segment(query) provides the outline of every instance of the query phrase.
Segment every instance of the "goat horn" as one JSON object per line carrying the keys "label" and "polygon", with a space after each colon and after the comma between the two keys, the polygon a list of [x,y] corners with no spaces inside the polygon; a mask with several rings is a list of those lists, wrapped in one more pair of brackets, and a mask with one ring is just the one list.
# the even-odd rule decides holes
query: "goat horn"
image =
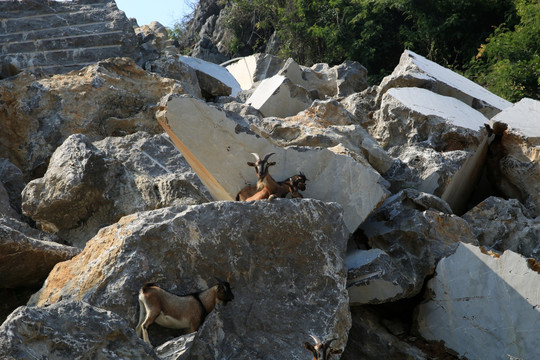
{"label": "goat horn", "polygon": [[316,336],[311,334],[310,335],[313,339],[315,342],[315,344],[317,344],[321,343],[320,339]]}
{"label": "goat horn", "polygon": [[256,160],[259,161],[260,159],[259,155],[256,153],[250,153],[255,156]]}
{"label": "goat horn", "polygon": [[332,339],[326,341],[326,344],[329,348],[331,344],[331,343],[336,340],[336,338],[332,338]]}
{"label": "goat horn", "polygon": [[270,156],[276,153],[270,153],[266,155],[265,154],[264,161],[267,161]]}

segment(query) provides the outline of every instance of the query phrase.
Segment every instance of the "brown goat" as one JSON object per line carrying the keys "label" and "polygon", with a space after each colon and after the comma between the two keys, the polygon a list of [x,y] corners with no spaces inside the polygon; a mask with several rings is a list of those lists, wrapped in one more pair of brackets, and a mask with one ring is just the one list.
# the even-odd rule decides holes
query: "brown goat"
{"label": "brown goat", "polygon": [[305,343],[305,348],[313,353],[313,360],[330,360],[332,354],[341,354],[343,350],[339,349],[335,349],[330,347],[331,344],[335,339],[326,340],[323,344],[319,338],[313,335],[309,335],[314,339],[315,344],[313,345],[308,342]]}
{"label": "brown goat", "polygon": [[302,197],[298,190],[305,190],[305,185],[306,177],[301,173],[281,182],[276,182],[269,173],[268,168],[271,166],[275,165],[275,162],[268,162],[268,158],[275,153],[266,154],[262,161],[257,153],[251,153],[256,157],[257,161],[255,162],[248,162],[247,164],[255,168],[257,176],[257,185],[249,185],[240,190],[236,197],[236,201],[245,201],[267,199],[272,199],[278,197],[285,198],[289,192],[295,198]]}
{"label": "brown goat", "polygon": [[235,298],[227,281],[216,278],[219,283],[209,289],[196,293],[181,296],[175,295],[164,290],[154,284],[149,283],[142,286],[138,297],[140,305],[139,323],[136,328],[137,335],[142,338],[147,343],[151,345],[148,336],[148,327],[154,322],[164,327],[176,329],[189,329],[189,332],[196,332],[203,322],[207,314],[211,312],[220,301],[226,304]]}

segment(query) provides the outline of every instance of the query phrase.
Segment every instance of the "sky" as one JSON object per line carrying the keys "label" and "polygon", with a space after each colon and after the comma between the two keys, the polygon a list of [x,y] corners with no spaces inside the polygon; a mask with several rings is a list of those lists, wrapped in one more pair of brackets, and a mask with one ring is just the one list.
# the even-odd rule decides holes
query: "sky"
{"label": "sky", "polygon": [[116,0],[117,7],[121,10],[125,12],[128,18],[136,18],[139,26],[146,25],[153,21],[157,21],[167,27],[172,28],[175,23],[180,21],[183,17],[183,16],[192,12],[192,7],[199,1],[191,0]]}

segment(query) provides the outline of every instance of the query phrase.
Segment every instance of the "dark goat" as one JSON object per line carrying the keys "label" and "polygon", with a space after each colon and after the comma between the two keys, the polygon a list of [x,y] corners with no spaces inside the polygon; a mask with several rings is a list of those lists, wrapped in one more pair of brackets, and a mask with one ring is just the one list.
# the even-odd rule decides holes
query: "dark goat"
{"label": "dark goat", "polygon": [[313,335],[309,335],[314,339],[315,344],[313,345],[307,342],[305,344],[305,348],[313,353],[313,360],[330,360],[332,354],[341,354],[343,350],[339,349],[335,349],[330,347],[331,344],[335,339],[326,340],[323,344],[319,338]]}

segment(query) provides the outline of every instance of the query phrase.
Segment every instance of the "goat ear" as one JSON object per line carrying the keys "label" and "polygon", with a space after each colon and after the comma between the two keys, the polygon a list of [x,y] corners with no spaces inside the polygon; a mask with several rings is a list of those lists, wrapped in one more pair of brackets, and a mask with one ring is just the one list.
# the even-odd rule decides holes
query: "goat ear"
{"label": "goat ear", "polygon": [[342,349],[337,349],[331,348],[330,350],[330,354],[340,354],[342,353]]}
{"label": "goat ear", "polygon": [[268,161],[267,166],[271,166],[276,165],[276,162],[269,162]]}
{"label": "goat ear", "polygon": [[310,351],[315,355],[316,353],[316,351],[313,345],[308,342],[305,342],[305,348]]}
{"label": "goat ear", "polygon": [[255,167],[256,166],[254,162],[247,162],[247,165],[253,167]]}

